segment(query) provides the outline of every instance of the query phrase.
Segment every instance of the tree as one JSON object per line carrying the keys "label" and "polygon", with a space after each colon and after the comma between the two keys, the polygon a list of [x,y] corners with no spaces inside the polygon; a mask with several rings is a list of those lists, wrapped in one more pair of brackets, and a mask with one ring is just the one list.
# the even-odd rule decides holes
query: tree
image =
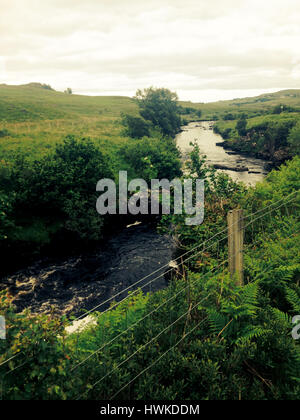
{"label": "tree", "polygon": [[288,137],[288,143],[293,154],[298,155],[300,154],[300,122],[298,122],[298,124],[292,128]]}
{"label": "tree", "polygon": [[285,106],[281,104],[280,104],[275,107],[274,108],[272,112],[274,114],[280,114],[285,110]]}
{"label": "tree", "polygon": [[178,98],[177,94],[167,89],[163,88],[157,89],[152,87],[147,89],[137,91],[135,98],[139,106],[141,115],[145,120],[150,121],[154,126],[159,128],[164,136],[170,136],[174,137],[180,130],[181,122],[179,115]]}
{"label": "tree", "polygon": [[50,86],[52,85],[46,84],[41,84],[40,86],[44,89],[54,91],[54,89]]}
{"label": "tree", "polygon": [[66,94],[67,94],[71,95],[73,93],[71,88],[67,88],[64,92]]}

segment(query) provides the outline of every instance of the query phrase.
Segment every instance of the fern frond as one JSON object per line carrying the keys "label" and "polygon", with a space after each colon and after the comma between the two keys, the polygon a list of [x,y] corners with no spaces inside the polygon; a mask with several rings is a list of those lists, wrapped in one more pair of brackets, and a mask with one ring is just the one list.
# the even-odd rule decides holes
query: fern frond
{"label": "fern frond", "polygon": [[241,293],[238,298],[238,301],[240,305],[249,305],[253,307],[257,306],[258,302],[258,298],[259,288],[257,283],[250,283],[244,287]]}
{"label": "fern frond", "polygon": [[258,338],[271,332],[273,332],[271,330],[267,330],[260,327],[249,327],[244,330],[242,334],[235,342],[237,344],[245,344],[256,338]]}
{"label": "fern frond", "polygon": [[277,308],[272,308],[272,312],[275,319],[278,323],[281,323],[286,324],[290,326],[291,323],[291,319],[288,314],[285,313],[281,311]]}
{"label": "fern frond", "polygon": [[207,309],[208,319],[209,324],[211,332],[215,334],[219,334],[220,330],[221,332],[227,324],[228,322],[226,317],[220,313],[213,309]]}
{"label": "fern frond", "polygon": [[296,291],[286,286],[285,290],[286,294],[287,301],[289,302],[292,307],[293,311],[298,314],[299,313],[300,315],[300,299]]}

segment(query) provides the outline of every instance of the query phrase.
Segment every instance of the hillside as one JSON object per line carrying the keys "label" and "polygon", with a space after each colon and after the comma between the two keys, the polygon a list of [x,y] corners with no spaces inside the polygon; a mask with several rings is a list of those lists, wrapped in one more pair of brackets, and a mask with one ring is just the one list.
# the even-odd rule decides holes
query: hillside
{"label": "hillside", "polygon": [[45,88],[44,85],[37,83],[32,83],[26,85],[16,86],[0,85],[0,120],[9,122],[24,121],[33,121],[42,119],[75,118],[79,116],[94,117],[104,114],[111,117],[117,117],[123,112],[135,112],[136,106],[131,98],[126,97],[88,96],[78,95],[74,94],[70,95]]}
{"label": "hillside", "polygon": [[88,137],[100,144],[106,143],[109,148],[124,141],[122,134],[122,128],[118,122],[122,113],[131,114],[137,113],[137,107],[132,99],[125,97],[112,97],[102,96],[98,97],[77,95],[69,95],[44,88],[41,84],[33,83],[27,85],[15,86],[0,85],[0,157],[10,160],[17,151],[25,151],[31,158],[45,153],[67,135],[72,135]]}
{"label": "hillside", "polygon": [[191,106],[202,110],[202,119],[214,119],[224,113],[243,113],[241,112],[253,113],[253,115],[257,115],[261,113],[268,113],[277,106],[282,104],[297,109],[295,110],[300,110],[300,89],[298,90],[285,90],[274,93],[260,95],[260,96],[222,101],[207,103],[198,103],[184,102],[184,106]]}

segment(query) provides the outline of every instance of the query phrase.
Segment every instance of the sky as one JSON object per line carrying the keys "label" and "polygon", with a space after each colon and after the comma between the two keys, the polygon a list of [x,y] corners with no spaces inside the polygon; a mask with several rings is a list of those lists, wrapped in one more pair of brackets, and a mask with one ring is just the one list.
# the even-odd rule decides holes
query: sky
{"label": "sky", "polygon": [[165,87],[177,92],[181,100],[190,100],[196,102],[205,102],[249,96],[291,88],[300,88],[300,0],[294,0],[0,0],[0,83],[13,84],[23,84],[33,82],[47,83],[57,90],[63,90],[70,86],[74,93],[94,95],[120,95],[133,96],[137,90],[152,86]]}

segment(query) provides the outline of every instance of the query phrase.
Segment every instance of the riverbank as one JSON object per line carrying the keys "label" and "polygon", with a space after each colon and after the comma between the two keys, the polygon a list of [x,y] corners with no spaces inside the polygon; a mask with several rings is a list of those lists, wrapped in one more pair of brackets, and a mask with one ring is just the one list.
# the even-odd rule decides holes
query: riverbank
{"label": "riverbank", "polygon": [[254,151],[246,150],[244,148],[239,142],[235,143],[224,139],[222,142],[218,143],[218,147],[223,147],[224,149],[234,153],[238,154],[247,158],[253,158],[264,160],[269,162],[269,170],[279,167],[283,163],[290,158],[289,154],[283,151],[279,152],[276,160],[273,155],[272,157],[269,155]]}
{"label": "riverbank", "polygon": [[222,144],[225,149],[234,150],[241,154],[262,159],[268,161],[272,167],[277,167],[291,158],[295,155],[295,150],[291,142],[293,131],[299,123],[299,113],[295,112],[283,112],[279,114],[273,113],[251,117],[245,115],[245,119],[219,120],[215,122],[214,129],[215,133],[221,135],[223,140]]}

